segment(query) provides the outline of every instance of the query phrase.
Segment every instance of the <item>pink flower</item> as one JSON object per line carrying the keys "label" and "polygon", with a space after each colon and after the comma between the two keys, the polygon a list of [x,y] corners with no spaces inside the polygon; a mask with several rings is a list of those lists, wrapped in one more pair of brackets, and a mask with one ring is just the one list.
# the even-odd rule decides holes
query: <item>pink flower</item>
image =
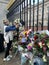
{"label": "pink flower", "polygon": [[30,50],[32,49],[32,46],[27,46],[27,49]]}

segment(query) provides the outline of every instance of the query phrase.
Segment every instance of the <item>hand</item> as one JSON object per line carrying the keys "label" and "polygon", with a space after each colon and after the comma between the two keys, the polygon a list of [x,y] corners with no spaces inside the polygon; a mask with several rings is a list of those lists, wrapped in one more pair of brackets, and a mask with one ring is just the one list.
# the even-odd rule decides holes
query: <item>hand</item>
{"label": "hand", "polygon": [[12,24],[16,26],[16,23],[15,22]]}

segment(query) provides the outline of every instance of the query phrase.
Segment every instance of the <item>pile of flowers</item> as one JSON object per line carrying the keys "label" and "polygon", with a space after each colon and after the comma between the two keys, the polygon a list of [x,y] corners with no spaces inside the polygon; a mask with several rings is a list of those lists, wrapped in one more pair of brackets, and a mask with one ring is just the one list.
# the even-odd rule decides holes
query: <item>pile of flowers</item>
{"label": "pile of flowers", "polygon": [[[27,53],[30,52],[35,56],[40,55],[41,53],[43,61],[47,62],[47,61],[46,57],[47,59],[46,55],[47,56],[49,57],[49,35],[48,34],[44,32],[45,33],[36,33],[38,32],[34,33],[33,33],[31,29],[27,31],[22,31],[20,34],[20,39],[19,37],[20,40],[21,41],[23,34],[25,36],[26,40],[26,42],[22,44],[23,43],[19,42],[18,45],[20,47],[16,47],[20,50],[19,51],[25,52],[24,51]],[[16,44],[16,46],[17,46],[17,45]],[[27,57],[28,57],[28,56],[27,55]],[[26,58],[25,57],[25,59],[26,59]],[[24,53],[24,54],[25,54],[25,53]]]}
{"label": "pile of flowers", "polygon": [[34,44],[37,49],[42,52],[44,52],[48,50],[49,48],[49,36],[47,34],[43,33],[44,34],[35,34],[34,39]]}

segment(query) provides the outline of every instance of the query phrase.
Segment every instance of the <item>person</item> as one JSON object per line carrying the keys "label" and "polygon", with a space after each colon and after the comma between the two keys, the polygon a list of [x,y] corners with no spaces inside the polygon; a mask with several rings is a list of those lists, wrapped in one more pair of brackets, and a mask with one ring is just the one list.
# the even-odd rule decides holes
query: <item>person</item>
{"label": "person", "polygon": [[17,31],[16,29],[17,35],[17,42],[19,39],[19,23],[15,24],[17,25]]}
{"label": "person", "polygon": [[9,25],[9,21],[7,20],[3,20],[4,26],[4,39],[7,44],[7,47],[5,52],[5,56],[3,60],[4,61],[9,61],[12,56],[10,54],[9,56],[9,51],[11,47],[13,38],[13,31],[16,30],[16,25],[11,26]]}

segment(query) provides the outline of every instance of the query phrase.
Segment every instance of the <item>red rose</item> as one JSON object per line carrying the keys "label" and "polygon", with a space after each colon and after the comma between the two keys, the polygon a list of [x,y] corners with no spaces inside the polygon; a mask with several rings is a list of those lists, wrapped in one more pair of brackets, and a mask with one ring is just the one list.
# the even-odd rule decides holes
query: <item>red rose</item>
{"label": "red rose", "polygon": [[34,40],[38,39],[38,36],[36,34],[34,37]]}

